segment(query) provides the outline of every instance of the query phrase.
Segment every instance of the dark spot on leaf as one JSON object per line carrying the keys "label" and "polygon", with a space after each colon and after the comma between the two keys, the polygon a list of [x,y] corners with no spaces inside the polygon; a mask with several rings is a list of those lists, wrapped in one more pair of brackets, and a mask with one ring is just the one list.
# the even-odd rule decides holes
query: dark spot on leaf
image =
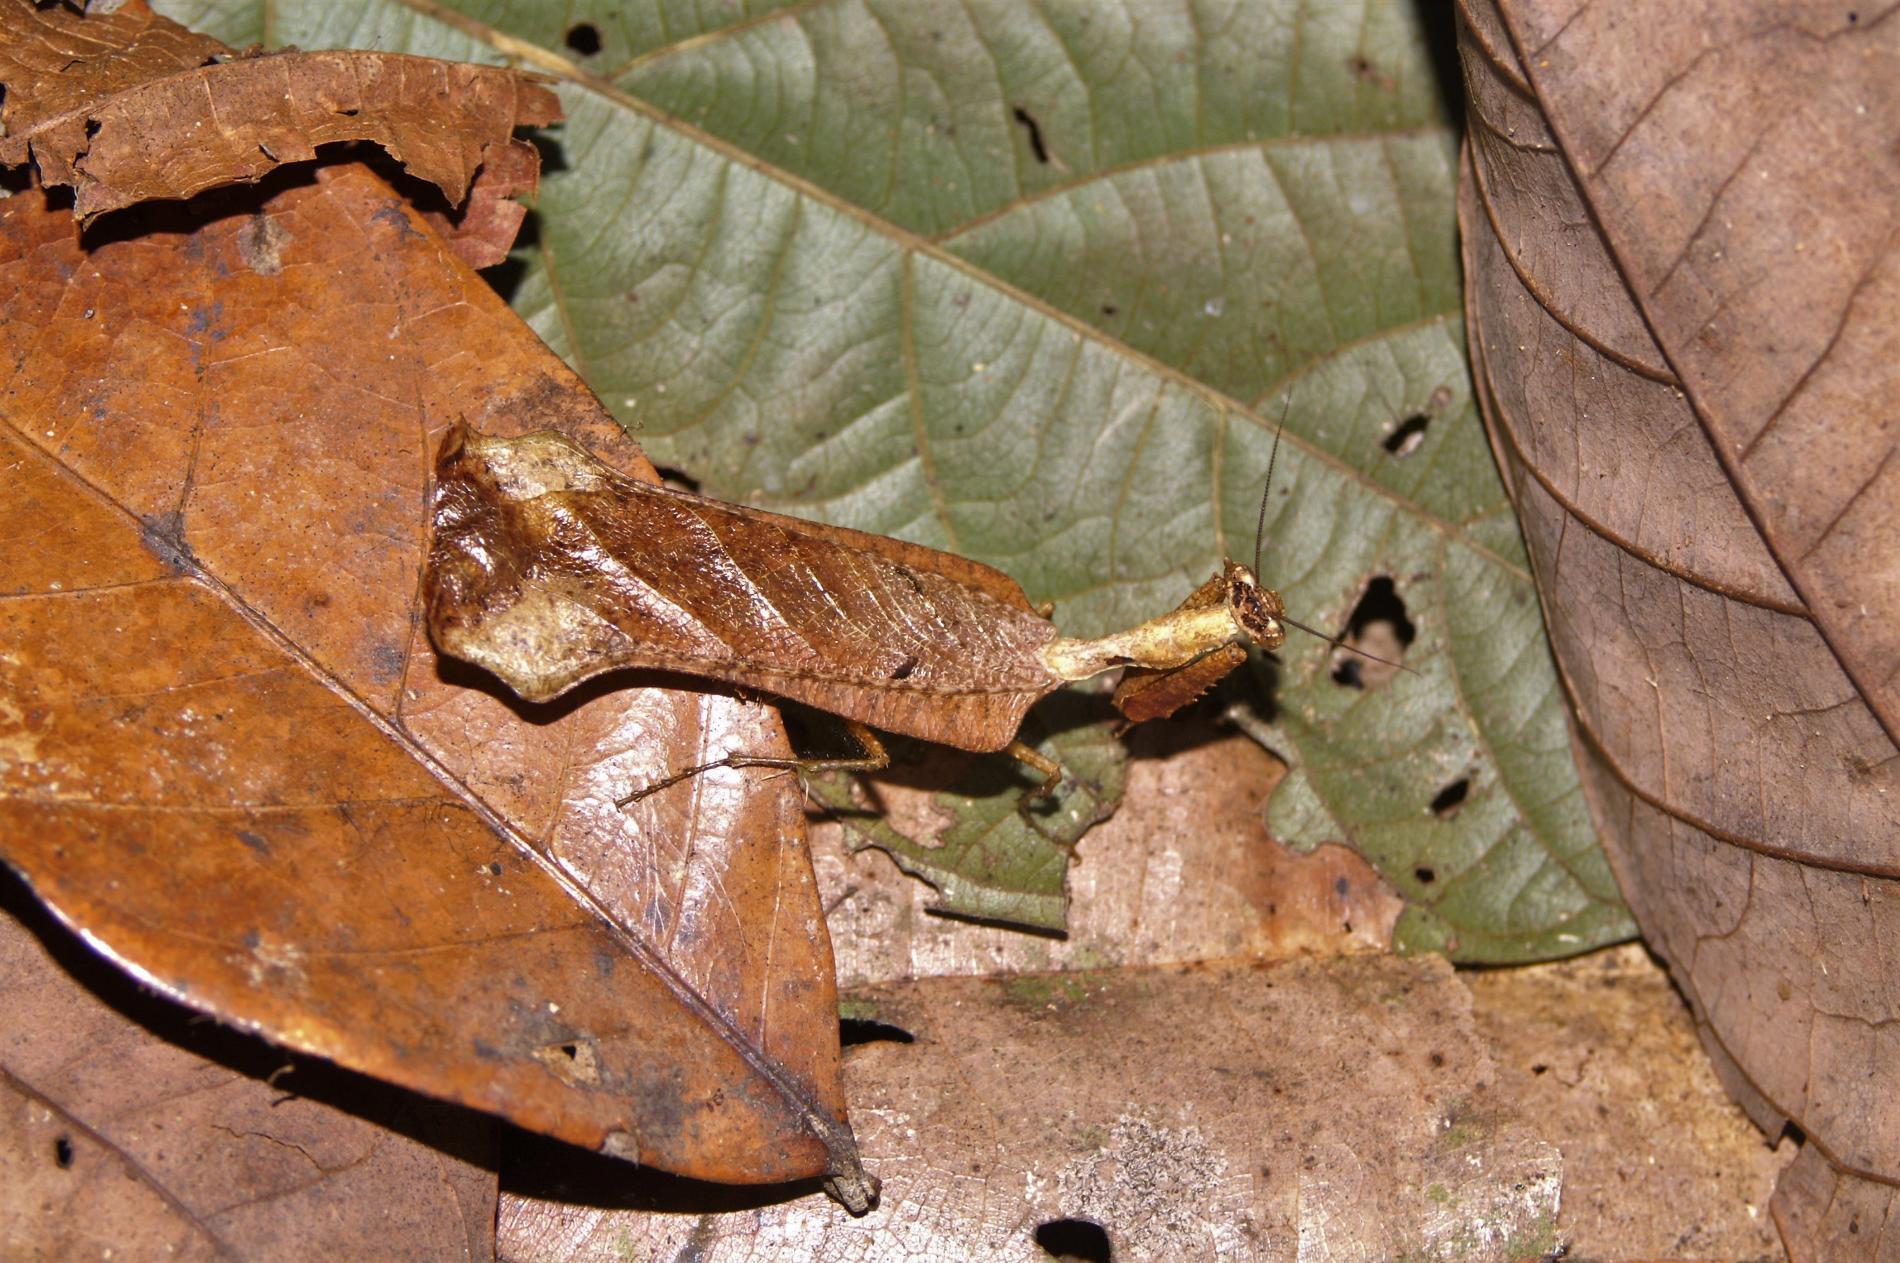
{"label": "dark spot on leaf", "polygon": [[254,951],[261,945],[261,935],[257,929],[248,929],[240,935],[240,943],[247,951]]}
{"label": "dark spot on leaf", "polygon": [[840,1045],[847,1047],[878,1042],[889,1042],[907,1044],[914,1042],[914,1036],[908,1031],[896,1025],[872,1019],[840,1018]]}
{"label": "dark spot on leaf", "polygon": [[271,856],[271,849],[266,839],[261,835],[245,830],[235,830],[235,836],[245,846],[261,856],[267,857]]}
{"label": "dark spot on leaf", "polygon": [[61,1169],[67,1169],[71,1167],[74,1160],[74,1152],[70,1137],[62,1134],[55,1139],[54,1146],[54,1159],[57,1166]]}
{"label": "dark spot on leaf", "polygon": [[1531,1072],[1535,1075],[1540,1076],[1546,1073],[1549,1069],[1548,1065],[1541,1063],[1537,1063],[1530,1066]]}
{"label": "dark spot on leaf", "polygon": [[1017,106],[1012,109],[1013,118],[1026,129],[1031,150],[1037,162],[1046,165],[1050,160],[1039,122],[1027,109]]}
{"label": "dark spot on leaf", "polygon": [[1343,658],[1334,668],[1330,677],[1335,683],[1345,687],[1364,689],[1364,684],[1360,671],[1360,659],[1348,656]]}
{"label": "dark spot on leaf", "polygon": [[1445,1065],[1446,1059],[1442,1052],[1434,1051],[1429,1056],[1429,1060],[1431,1065],[1436,1068],[1441,1068]]}
{"label": "dark spot on leaf", "polygon": [[1101,313],[1106,317],[1113,317],[1119,314],[1119,308],[1116,304],[1102,304]]}
{"label": "dark spot on leaf", "polygon": [[1401,458],[1409,455],[1421,445],[1432,417],[1422,411],[1406,417],[1380,444],[1388,454]]}
{"label": "dark spot on leaf", "polygon": [[246,265],[261,276],[275,276],[283,270],[282,256],[284,249],[294,239],[289,230],[277,220],[261,212],[251,216],[237,235],[235,243],[240,257]]}
{"label": "dark spot on leaf", "polygon": [[1448,820],[1455,816],[1468,795],[1470,782],[1468,777],[1460,777],[1441,788],[1430,802],[1430,810],[1433,815],[1442,820]]}
{"label": "dark spot on leaf", "polygon": [[502,865],[498,862],[492,862],[487,866],[490,874],[497,877],[501,876],[503,871]]}
{"label": "dark spot on leaf", "polygon": [[1034,1238],[1049,1257],[1081,1263],[1109,1263],[1112,1258],[1112,1246],[1106,1230],[1100,1224],[1084,1219],[1067,1218],[1043,1222],[1036,1228]]}
{"label": "dark spot on leaf", "polygon": [[1420,865],[1414,869],[1414,877],[1422,884],[1430,884],[1435,881],[1436,876],[1435,872],[1430,866]]}
{"label": "dark spot on leaf", "polygon": [[910,677],[918,664],[918,659],[913,655],[908,655],[891,671],[890,680],[902,680]]}
{"label": "dark spot on leaf", "polygon": [[182,538],[182,514],[175,511],[141,518],[140,539],[143,546],[170,572],[175,575],[184,573],[196,565],[195,557]]}
{"label": "dark spot on leaf", "polygon": [[504,1063],[507,1059],[505,1054],[500,1048],[481,1039],[477,1038],[472,1041],[472,1049],[476,1057],[480,1060],[497,1063]]}
{"label": "dark spot on leaf", "polygon": [[568,29],[564,38],[565,45],[572,51],[584,57],[590,57],[599,53],[603,45],[602,37],[598,28],[591,23],[581,22]]}
{"label": "dark spot on leaf", "polygon": [[399,645],[385,643],[373,646],[368,655],[368,663],[372,680],[376,683],[385,685],[392,683],[401,677],[405,663],[405,650]]}
{"label": "dark spot on leaf", "polygon": [[1343,899],[1349,896],[1351,887],[1349,879],[1344,876],[1340,876],[1335,879],[1334,888],[1336,895]]}

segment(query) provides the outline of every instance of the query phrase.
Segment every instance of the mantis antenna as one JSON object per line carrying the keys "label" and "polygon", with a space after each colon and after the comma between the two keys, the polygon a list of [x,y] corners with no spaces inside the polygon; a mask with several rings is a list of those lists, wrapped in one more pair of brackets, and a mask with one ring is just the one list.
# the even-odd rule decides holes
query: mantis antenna
{"label": "mantis antenna", "polygon": [[[1258,576],[1260,568],[1264,533],[1274,469],[1287,415],[1290,410],[1290,391],[1278,425],[1271,453],[1257,521],[1255,546],[1253,560],[1253,573]],[[1280,613],[1277,617],[1279,621],[1328,642],[1334,647],[1370,660],[1413,674],[1418,674],[1414,669],[1347,644],[1339,637],[1329,635]]]}

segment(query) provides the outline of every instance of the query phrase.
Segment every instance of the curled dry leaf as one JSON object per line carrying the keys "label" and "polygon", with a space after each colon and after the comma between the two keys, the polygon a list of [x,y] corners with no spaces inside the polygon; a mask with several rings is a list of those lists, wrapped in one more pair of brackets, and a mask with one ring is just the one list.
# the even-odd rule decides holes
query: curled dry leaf
{"label": "curled dry leaf", "polygon": [[[182,198],[219,185],[260,180],[283,163],[309,160],[322,143],[372,141],[459,204],[477,171],[492,160],[514,173],[502,186],[519,184],[520,156],[509,157],[514,128],[551,122],[562,115],[553,91],[514,71],[372,52],[347,51],[231,57],[229,48],[157,17],[139,0],[101,17],[23,0],[5,0],[0,5],[0,81],[7,89],[0,119],[0,167],[34,160],[44,183],[73,186],[76,212],[82,219],[149,199]],[[470,234],[492,242],[496,210],[487,197]],[[520,219],[506,225],[510,241]]]}
{"label": "curled dry leaf", "polygon": [[491,1258],[496,1188],[494,1121],[316,1063],[293,1064],[279,1048],[208,1022],[139,988],[56,925],[13,878],[0,874],[0,990],[7,998],[7,1020],[0,1024],[0,1255],[10,1260],[113,1258],[326,1260],[376,1257]]}
{"label": "curled dry leaf", "polygon": [[[1792,1118],[1845,1183],[1874,1181],[1867,1198],[1886,1204],[1900,1178],[1900,1029],[1889,946],[1900,932],[1900,431],[1893,405],[1900,362],[1900,107],[1900,26],[1890,15],[1796,5],[1575,9],[1469,0],[1460,27],[1472,118],[1461,194],[1474,360],[1494,443],[1511,482],[1542,590],[1588,789],[1622,886],[1652,943],[1669,959],[1735,1092],[1769,1128]],[[1814,1246],[1784,1199],[1776,1211],[1798,1257]],[[1812,1156],[1791,1168],[1789,1189],[1815,1190]]]}
{"label": "curled dry leaf", "polygon": [[846,1196],[869,1199],[843,1113],[831,958],[813,888],[796,784],[732,772],[703,777],[692,795],[622,813],[611,802],[629,784],[729,743],[769,750],[784,739],[771,712],[716,696],[622,687],[535,711],[482,690],[479,676],[439,673],[417,609],[433,457],[443,432],[462,414],[499,433],[558,426],[633,473],[644,468],[616,424],[386,184],[355,164],[305,179],[128,212],[110,239],[83,245],[69,216],[35,191],[0,202],[0,344],[13,368],[0,399],[8,490],[0,514],[0,851],[69,925],[166,994],[280,1042],[581,1144],[687,1174],[742,1182],[840,1174]]}

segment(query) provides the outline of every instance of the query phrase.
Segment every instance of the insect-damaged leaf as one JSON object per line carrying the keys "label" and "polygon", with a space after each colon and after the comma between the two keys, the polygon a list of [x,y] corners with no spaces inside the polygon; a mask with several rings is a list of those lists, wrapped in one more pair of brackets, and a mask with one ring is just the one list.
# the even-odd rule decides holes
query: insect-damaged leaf
{"label": "insect-damaged leaf", "polygon": [[478,168],[512,148],[514,128],[550,122],[561,115],[553,92],[516,72],[374,52],[332,52],[231,56],[229,48],[153,15],[143,0],[91,16],[26,0],[0,3],[0,81],[7,85],[0,137],[0,166],[22,164],[30,153],[45,184],[72,185],[81,219],[152,198],[180,198],[227,183],[258,180],[283,163],[311,159],[320,144],[359,140],[377,142],[413,174],[436,185],[452,203],[460,203]]}
{"label": "insect-damaged leaf", "polygon": [[[356,166],[323,169],[316,180],[123,214],[110,237],[88,246],[37,190],[0,202],[1,339],[13,368],[0,399],[8,478],[0,566],[0,854],[92,942],[177,999],[293,1046],[573,1141],[708,1179],[782,1179],[858,1169],[840,1098],[830,954],[812,888],[797,787],[724,772],[688,802],[621,813],[610,802],[633,778],[689,760],[707,743],[780,743],[771,714],[721,697],[625,688],[534,712],[480,690],[480,677],[440,675],[416,617],[430,465],[442,431],[460,414],[498,433],[559,425],[631,472],[639,459],[592,401],[384,184]],[[253,247],[265,234],[276,244],[265,267]]]}
{"label": "insect-damaged leaf", "polygon": [[[1334,680],[1332,652],[1301,635],[1281,650],[1279,751],[1299,765],[1279,831],[1304,846],[1343,839],[1374,859],[1414,906],[1400,940],[1482,960],[1570,952],[1630,931],[1583,808],[1521,546],[1466,390],[1453,217],[1453,145],[1422,27],[1411,6],[1245,5],[1219,26],[1164,0],[1102,13],[1009,3],[970,10],[903,4],[867,24],[858,5],[825,3],[683,39],[624,15],[597,23],[610,52],[585,65],[612,78],[565,85],[564,167],[543,185],[537,248],[524,254],[514,303],[666,464],[695,476],[708,493],[954,549],[1015,575],[1072,636],[1125,627],[1176,605],[1226,553],[1246,555],[1282,399],[1293,394],[1262,576],[1300,620],[1338,632],[1374,579],[1390,577],[1417,630],[1405,660],[1422,674],[1363,691]],[[264,37],[314,48],[375,29],[387,48],[494,59],[523,39],[570,63],[560,18],[523,7],[450,26],[380,0],[274,3]],[[1432,805],[1462,781],[1463,806],[1441,814]]]}

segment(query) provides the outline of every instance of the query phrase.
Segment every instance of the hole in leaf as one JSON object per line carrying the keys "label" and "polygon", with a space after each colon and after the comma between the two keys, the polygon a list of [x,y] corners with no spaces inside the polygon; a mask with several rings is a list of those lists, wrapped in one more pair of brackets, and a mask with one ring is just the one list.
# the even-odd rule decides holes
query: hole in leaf
{"label": "hole in leaf", "polygon": [[701,489],[699,481],[679,470],[666,467],[656,466],[656,471],[662,481],[669,486],[699,494]]}
{"label": "hole in leaf", "polygon": [[67,1169],[71,1167],[74,1160],[74,1151],[69,1136],[61,1135],[54,1140],[54,1157],[57,1166],[62,1169]]}
{"label": "hole in leaf", "polygon": [[1427,429],[1432,421],[1428,413],[1418,412],[1407,417],[1380,443],[1387,453],[1399,458],[1407,457],[1422,444]]}
{"label": "hole in leaf", "polygon": [[1089,1220],[1068,1218],[1045,1222],[1039,1225],[1034,1234],[1037,1244],[1052,1258],[1068,1263],[1109,1263],[1113,1256],[1111,1243],[1105,1228]]}
{"label": "hole in leaf", "polygon": [[909,1044],[914,1042],[914,1036],[908,1031],[896,1025],[871,1019],[840,1018],[840,1041],[842,1046],[848,1047],[878,1042]]}
{"label": "hole in leaf", "polygon": [[[1336,650],[1331,678],[1337,685],[1360,689],[1382,685],[1396,674],[1397,668],[1387,663],[1402,663],[1404,652],[1416,638],[1416,628],[1407,615],[1406,606],[1390,576],[1377,576],[1370,580],[1351,613],[1342,639],[1349,648]],[[1356,649],[1389,661],[1380,662],[1352,653],[1348,649]]]}
{"label": "hole in leaf", "polygon": [[566,46],[576,54],[586,57],[594,56],[600,52],[603,44],[599,29],[591,23],[581,22],[568,29],[565,35]]}
{"label": "hole in leaf", "polygon": [[1460,777],[1441,788],[1431,801],[1430,810],[1434,816],[1442,820],[1448,820],[1455,816],[1468,795],[1469,789],[1469,777]]}
{"label": "hole in leaf", "polygon": [[1422,884],[1432,884],[1436,878],[1435,872],[1430,866],[1422,865],[1415,868],[1414,873],[1415,878]]}
{"label": "hole in leaf", "polygon": [[1409,647],[1416,637],[1416,626],[1408,619],[1405,603],[1397,593],[1393,579],[1388,576],[1378,576],[1371,580],[1349,617],[1347,631],[1348,638],[1361,638],[1371,625],[1378,622],[1390,622],[1401,648]]}
{"label": "hole in leaf", "polygon": [[1037,162],[1046,165],[1051,161],[1043,138],[1039,122],[1027,109],[1017,106],[1012,109],[1013,118],[1026,129],[1031,150]]}
{"label": "hole in leaf", "polygon": [[570,1042],[559,1045],[559,1049],[561,1053],[571,1060],[577,1058],[578,1054],[578,1044]]}

